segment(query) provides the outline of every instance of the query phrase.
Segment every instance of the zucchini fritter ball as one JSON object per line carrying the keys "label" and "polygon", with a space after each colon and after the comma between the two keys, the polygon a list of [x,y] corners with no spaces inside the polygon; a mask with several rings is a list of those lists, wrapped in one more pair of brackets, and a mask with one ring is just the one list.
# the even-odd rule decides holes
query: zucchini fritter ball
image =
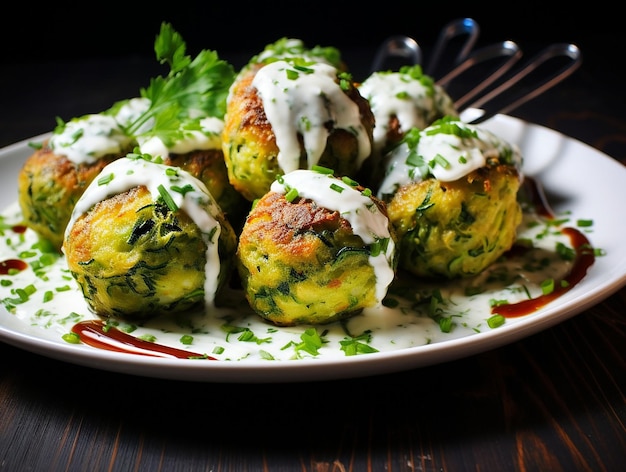
{"label": "zucchini fritter ball", "polygon": [[406,132],[413,128],[423,129],[444,116],[459,116],[452,99],[443,88],[435,83],[432,77],[424,74],[420,65],[402,67],[399,71],[381,71],[372,73],[359,86],[360,94],[368,100],[375,118],[375,126],[373,134],[373,152],[368,164],[370,174],[365,176],[373,187],[380,183],[380,178],[384,173],[382,158],[398,144]]}
{"label": "zucchini fritter ball", "polygon": [[116,317],[134,320],[143,320],[162,314],[176,313],[204,304],[208,307],[214,305],[231,272],[236,246],[235,232],[202,182],[181,169],[149,161],[146,155],[129,154],[106,167],[77,203],[66,231],[63,248],[70,271],[82,290],[89,307],[101,317]]}
{"label": "zucchini fritter ball", "polygon": [[432,278],[451,278],[471,276],[480,273],[511,248],[516,239],[516,232],[522,218],[522,210],[517,199],[522,177],[521,170],[522,159],[519,149],[487,131],[455,120],[445,118],[422,130],[410,130],[402,142],[391,154],[388,173],[378,196],[387,202],[389,217],[399,237],[400,267],[418,276]]}
{"label": "zucchini fritter ball", "polygon": [[103,167],[132,150],[135,142],[126,133],[114,116],[103,113],[81,116],[57,127],[50,138],[26,160],[18,176],[18,201],[24,217],[25,224],[43,238],[48,240],[60,251],[63,240],[63,235],[74,205],[91,182],[99,173]]}
{"label": "zucchini fritter ball", "polygon": [[397,264],[394,235],[388,220],[384,204],[364,188],[347,179],[342,180],[315,170],[296,170],[282,176],[272,184],[270,191],[259,200],[249,214],[240,236],[237,253],[238,269],[246,297],[251,307],[263,318],[276,325],[323,324],[346,318],[381,303],[393,278]]}
{"label": "zucchini fritter ball", "polygon": [[315,62],[301,58],[286,58],[244,70],[230,88],[223,135],[223,149],[230,182],[247,200],[252,201],[264,195],[278,176],[299,169],[311,169],[315,164],[334,169],[338,175],[355,175],[371,152],[374,117],[367,101],[360,95],[350,75],[325,62]]}

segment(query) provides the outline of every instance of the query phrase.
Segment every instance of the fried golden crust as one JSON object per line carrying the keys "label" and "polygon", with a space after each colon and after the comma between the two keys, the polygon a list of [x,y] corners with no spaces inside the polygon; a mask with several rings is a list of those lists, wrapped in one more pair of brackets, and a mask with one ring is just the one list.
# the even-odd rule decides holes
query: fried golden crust
{"label": "fried golden crust", "polygon": [[517,201],[517,194],[520,184],[520,177],[514,166],[499,165],[483,167],[454,182],[442,182],[433,178],[401,187],[388,204],[388,214],[400,241],[400,256],[399,267],[421,277],[448,278],[471,276],[480,273],[511,248],[516,238],[516,231],[522,217],[522,210]]}
{"label": "fried golden crust", "polygon": [[238,268],[246,296],[251,306],[260,316],[277,325],[286,326],[300,324],[324,324],[351,316],[376,303],[375,289],[376,277],[373,269],[369,262],[369,249],[360,237],[353,234],[350,224],[338,212],[319,207],[313,201],[302,198],[289,203],[282,194],[270,192],[259,200],[247,219],[239,240],[237,256]]}
{"label": "fried golden crust", "polygon": [[[247,200],[253,201],[268,192],[272,182],[280,175],[284,173],[277,160],[279,150],[272,127],[265,113],[263,103],[252,83],[258,68],[251,68],[247,73],[242,73],[232,87],[225,118],[225,124],[222,136],[223,149],[230,182]],[[349,131],[342,129],[335,129],[329,124],[329,135],[326,147],[319,160],[319,165],[334,169],[337,175],[355,176],[359,170],[357,138]],[[371,142],[373,133],[374,117],[367,100],[361,96],[357,88],[353,85],[345,92],[358,107],[361,120]],[[308,168],[307,157],[300,137],[301,152],[299,168],[304,169]]]}
{"label": "fried golden crust", "polygon": [[66,225],[69,221],[73,207],[92,180],[99,174],[103,167],[122,155],[110,155],[101,158],[92,163],[76,165],[65,156],[54,153],[50,148],[45,145],[27,159],[18,176],[18,202],[22,211],[26,225],[34,231],[41,237],[50,241],[56,248],[60,250]]}
{"label": "fried golden crust", "polygon": [[315,204],[310,200],[303,199],[296,204],[287,202],[282,194],[271,192],[266,197],[259,200],[246,222],[247,229],[240,237],[241,244],[246,245],[258,239],[267,240],[280,251],[274,256],[290,263],[309,263],[315,261],[319,252],[325,250],[323,240],[316,238],[303,238],[302,235],[308,232],[314,232],[335,231],[340,229],[344,232],[351,232],[351,228],[347,220],[341,218],[338,211],[330,211]]}
{"label": "fried golden crust", "polygon": [[263,195],[278,175],[280,171],[277,159],[278,149],[272,129],[264,110],[262,101],[252,84],[256,70],[252,69],[243,75],[232,85],[226,113],[222,137],[224,157],[228,171],[229,181],[237,191],[250,201]]}
{"label": "fried golden crust", "polygon": [[207,150],[199,150],[184,154],[171,154],[164,160],[164,164],[178,167],[186,171],[203,182],[231,223],[236,227],[240,227],[249,209],[249,202],[230,184],[222,150],[218,149],[209,149]]}

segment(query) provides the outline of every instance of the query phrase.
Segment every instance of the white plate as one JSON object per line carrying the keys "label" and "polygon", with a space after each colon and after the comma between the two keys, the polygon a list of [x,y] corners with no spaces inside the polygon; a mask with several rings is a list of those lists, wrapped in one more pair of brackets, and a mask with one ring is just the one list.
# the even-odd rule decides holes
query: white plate
{"label": "white plate", "polygon": [[[544,186],[556,211],[570,211],[572,219],[593,219],[593,227],[587,236],[594,247],[605,251],[605,255],[598,257],[583,280],[562,296],[533,314],[516,318],[500,327],[448,338],[443,337],[430,343],[354,356],[305,357],[295,360],[267,360],[243,357],[238,360],[205,361],[150,357],[102,350],[83,345],[69,344],[62,340],[60,332],[34,325],[0,307],[0,340],[23,349],[55,359],[94,368],[136,375],[181,380],[213,382],[293,382],[347,378],[394,372],[440,363],[468,356],[507,344],[553,326],[581,312],[615,292],[626,283],[626,248],[622,238],[626,231],[626,219],[622,218],[626,192],[626,168],[610,157],[580,142],[562,135],[552,130],[507,116],[499,115],[481,125],[520,145],[525,159],[524,174],[536,177]],[[32,152],[27,143],[41,141],[44,136],[40,136],[0,149],[0,185],[4,190],[0,198],[0,210],[15,204],[17,192],[16,178],[24,161]]]}

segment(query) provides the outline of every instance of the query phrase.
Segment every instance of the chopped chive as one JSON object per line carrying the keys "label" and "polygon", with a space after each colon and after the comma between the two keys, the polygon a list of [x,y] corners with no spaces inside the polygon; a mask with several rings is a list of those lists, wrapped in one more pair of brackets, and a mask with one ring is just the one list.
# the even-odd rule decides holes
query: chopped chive
{"label": "chopped chive", "polygon": [[311,168],[312,170],[322,174],[326,174],[331,175],[335,172],[334,171],[333,169],[318,165],[313,165]]}
{"label": "chopped chive", "polygon": [[429,167],[434,168],[437,164],[445,169],[446,169],[450,168],[450,164],[441,154],[437,154],[429,163]]}
{"label": "chopped chive", "polygon": [[114,178],[114,174],[112,173],[111,173],[107,175],[99,178],[97,182],[98,185],[101,186],[109,184]]}
{"label": "chopped chive", "polygon": [[62,339],[66,342],[72,344],[80,344],[80,338],[78,334],[76,333],[71,332],[63,335],[62,334]]}
{"label": "chopped chive", "polygon": [[299,73],[296,71],[291,69],[287,69],[286,72],[287,78],[290,80],[295,80],[299,77]]}
{"label": "chopped chive", "polygon": [[298,71],[307,73],[308,74],[313,73],[314,70],[312,68],[297,64],[294,64],[294,68]]}
{"label": "chopped chive", "polygon": [[182,187],[178,186],[173,186],[172,185],[171,190],[181,194],[184,195],[189,192],[194,190],[193,186],[189,184],[186,185]]}
{"label": "chopped chive", "polygon": [[31,295],[36,292],[36,287],[32,284],[28,284],[24,289],[25,292],[29,295]]}
{"label": "chopped chive", "polygon": [[424,160],[422,156],[413,151],[412,150],[406,160],[406,164],[410,166],[419,167],[423,165],[424,165]]}
{"label": "chopped chive", "polygon": [[447,317],[441,317],[439,320],[439,324],[440,330],[444,333],[450,333],[452,328],[452,319]]}
{"label": "chopped chive", "polygon": [[343,192],[344,188],[334,183],[333,182],[330,186],[331,189],[339,193]]}
{"label": "chopped chive", "polygon": [[246,330],[242,332],[238,338],[239,341],[246,342],[254,341],[255,337],[254,333],[250,330]]}
{"label": "chopped chive", "polygon": [[292,188],[288,190],[288,191],[285,195],[285,199],[289,202],[293,202],[298,196],[298,192],[296,188]]}
{"label": "chopped chive", "polygon": [[346,176],[345,176],[341,178],[343,182],[350,186],[355,187],[359,185],[356,181]]}
{"label": "chopped chive", "polygon": [[562,258],[560,259],[571,261],[569,260],[574,260],[576,256],[575,250],[574,249],[567,246],[561,242],[557,242],[556,246],[556,250],[557,254]]}
{"label": "chopped chive", "polygon": [[492,316],[487,320],[488,327],[492,328],[496,328],[503,325],[504,324],[506,320],[504,316],[497,314]]}
{"label": "chopped chive", "polygon": [[490,299],[489,302],[490,306],[493,307],[497,306],[506,305],[508,304],[508,301],[504,299],[499,300],[495,299]]}
{"label": "chopped chive", "polygon": [[177,205],[172,198],[172,197],[162,184],[158,185],[158,190],[161,197],[164,201],[167,206],[170,210],[170,211],[174,212],[178,210],[178,206]]}
{"label": "chopped chive", "polygon": [[546,295],[551,293],[553,292],[555,287],[555,283],[554,279],[550,278],[541,282],[540,286],[541,284],[542,293]]}

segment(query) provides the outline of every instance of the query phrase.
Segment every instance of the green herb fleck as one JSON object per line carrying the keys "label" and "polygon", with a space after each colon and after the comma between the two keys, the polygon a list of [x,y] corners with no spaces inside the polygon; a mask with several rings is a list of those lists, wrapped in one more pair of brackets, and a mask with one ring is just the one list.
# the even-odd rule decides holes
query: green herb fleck
{"label": "green herb fleck", "polygon": [[294,188],[290,188],[285,195],[285,200],[286,198],[287,202],[293,202],[298,196],[298,190]]}
{"label": "green herb fleck", "polygon": [[177,205],[174,201],[171,195],[165,188],[161,183],[158,187],[158,190],[161,197],[170,211],[174,212],[178,210],[178,206]]}
{"label": "green herb fleck", "polygon": [[333,183],[331,183],[330,188],[335,191],[339,193],[343,192],[344,188],[337,184]]}
{"label": "green herb fleck", "polygon": [[103,186],[108,184],[114,179],[114,175],[115,174],[111,173],[110,174],[103,176],[98,179],[97,183],[99,186]]}
{"label": "green herb fleck", "polygon": [[496,328],[503,325],[504,324],[506,320],[504,316],[497,314],[492,316],[487,320],[488,327],[492,328]]}
{"label": "green herb fleck", "polygon": [[553,292],[555,288],[555,283],[554,279],[550,278],[541,282],[540,287],[541,285],[542,294],[547,295]]}
{"label": "green herb fleck", "polygon": [[80,337],[77,333],[71,332],[63,335],[62,334],[62,339],[66,342],[72,344],[80,344]]}
{"label": "green herb fleck", "polygon": [[346,356],[352,356],[362,354],[376,353],[378,350],[369,344],[372,338],[371,331],[368,330],[356,337],[347,337],[340,341],[341,350],[345,353]]}

